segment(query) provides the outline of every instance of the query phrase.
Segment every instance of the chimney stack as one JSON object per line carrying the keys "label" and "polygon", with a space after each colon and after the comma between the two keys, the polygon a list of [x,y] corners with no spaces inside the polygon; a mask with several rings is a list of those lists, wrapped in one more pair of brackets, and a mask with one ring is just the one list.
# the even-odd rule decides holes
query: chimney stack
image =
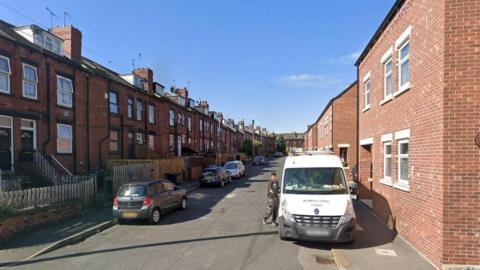
{"label": "chimney stack", "polygon": [[177,95],[182,97],[186,99],[184,100],[188,100],[188,91],[186,87],[184,88],[178,88],[176,91],[176,93]]}
{"label": "chimney stack", "polygon": [[153,78],[153,72],[151,69],[147,68],[138,68],[133,71],[133,73],[144,80],[145,80],[144,84],[144,88],[148,90],[149,91],[154,91]]}
{"label": "chimney stack", "polygon": [[64,46],[63,50],[65,55],[71,59],[76,61],[81,62],[82,52],[81,54],[82,42],[82,35],[81,31],[76,28],[72,26],[64,26],[60,27],[52,28],[51,33],[60,38],[64,40]]}

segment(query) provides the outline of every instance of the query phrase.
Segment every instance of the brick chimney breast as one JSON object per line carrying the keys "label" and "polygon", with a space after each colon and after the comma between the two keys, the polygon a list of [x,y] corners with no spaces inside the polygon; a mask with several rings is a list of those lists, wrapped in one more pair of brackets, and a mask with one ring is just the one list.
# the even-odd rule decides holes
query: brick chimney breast
{"label": "brick chimney breast", "polygon": [[51,33],[60,38],[64,40],[64,46],[63,50],[65,55],[71,59],[80,62],[81,60],[82,54],[81,50],[82,46],[82,35],[81,31],[76,28],[72,26],[64,26],[62,27],[58,27],[51,29]]}
{"label": "brick chimney breast", "polygon": [[132,71],[137,76],[145,80],[144,86],[146,90],[153,91],[154,89],[153,82],[154,84],[153,77],[153,71],[149,68],[138,68]]}
{"label": "brick chimney breast", "polygon": [[187,99],[188,101],[188,90],[185,88],[181,88],[177,89],[177,95],[180,96],[184,97],[186,101]]}

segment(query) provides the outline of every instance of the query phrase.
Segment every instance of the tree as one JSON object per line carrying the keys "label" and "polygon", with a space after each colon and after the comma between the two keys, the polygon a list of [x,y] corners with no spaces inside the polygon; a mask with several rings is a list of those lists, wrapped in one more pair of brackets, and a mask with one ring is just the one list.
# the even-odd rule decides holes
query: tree
{"label": "tree", "polygon": [[277,139],[277,151],[280,152],[284,153],[286,152],[286,148],[285,141],[283,135],[280,135]]}
{"label": "tree", "polygon": [[[241,150],[241,152],[245,153],[250,156],[254,156],[254,154],[252,152],[252,140],[250,139],[246,139],[248,140],[245,140],[244,144]],[[260,141],[255,140],[254,143],[255,148],[255,152],[258,153],[258,150],[261,149],[262,144],[261,143]]]}

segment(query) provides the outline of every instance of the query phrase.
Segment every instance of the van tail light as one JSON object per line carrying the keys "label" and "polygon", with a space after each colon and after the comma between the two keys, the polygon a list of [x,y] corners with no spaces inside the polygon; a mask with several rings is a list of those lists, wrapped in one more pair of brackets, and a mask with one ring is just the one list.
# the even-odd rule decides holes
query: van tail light
{"label": "van tail light", "polygon": [[113,206],[114,208],[118,208],[118,202],[117,197],[115,194],[113,201]]}
{"label": "van tail light", "polygon": [[143,207],[149,207],[147,206],[151,205],[152,201],[151,197],[147,195],[144,200],[142,208]]}

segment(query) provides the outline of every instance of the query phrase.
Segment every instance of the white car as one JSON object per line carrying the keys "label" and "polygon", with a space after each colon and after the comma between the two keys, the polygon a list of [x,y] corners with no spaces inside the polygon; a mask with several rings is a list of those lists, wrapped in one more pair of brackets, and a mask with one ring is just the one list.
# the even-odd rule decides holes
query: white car
{"label": "white car", "polygon": [[230,161],[225,163],[224,167],[230,174],[232,178],[240,178],[244,176],[245,176],[246,170],[246,169],[244,165],[241,161]]}
{"label": "white car", "polygon": [[341,160],[336,155],[324,154],[317,155],[288,156],[285,162],[280,188],[279,223],[279,235],[282,240],[301,240],[331,242],[353,242],[355,237],[356,217],[350,193]]}

